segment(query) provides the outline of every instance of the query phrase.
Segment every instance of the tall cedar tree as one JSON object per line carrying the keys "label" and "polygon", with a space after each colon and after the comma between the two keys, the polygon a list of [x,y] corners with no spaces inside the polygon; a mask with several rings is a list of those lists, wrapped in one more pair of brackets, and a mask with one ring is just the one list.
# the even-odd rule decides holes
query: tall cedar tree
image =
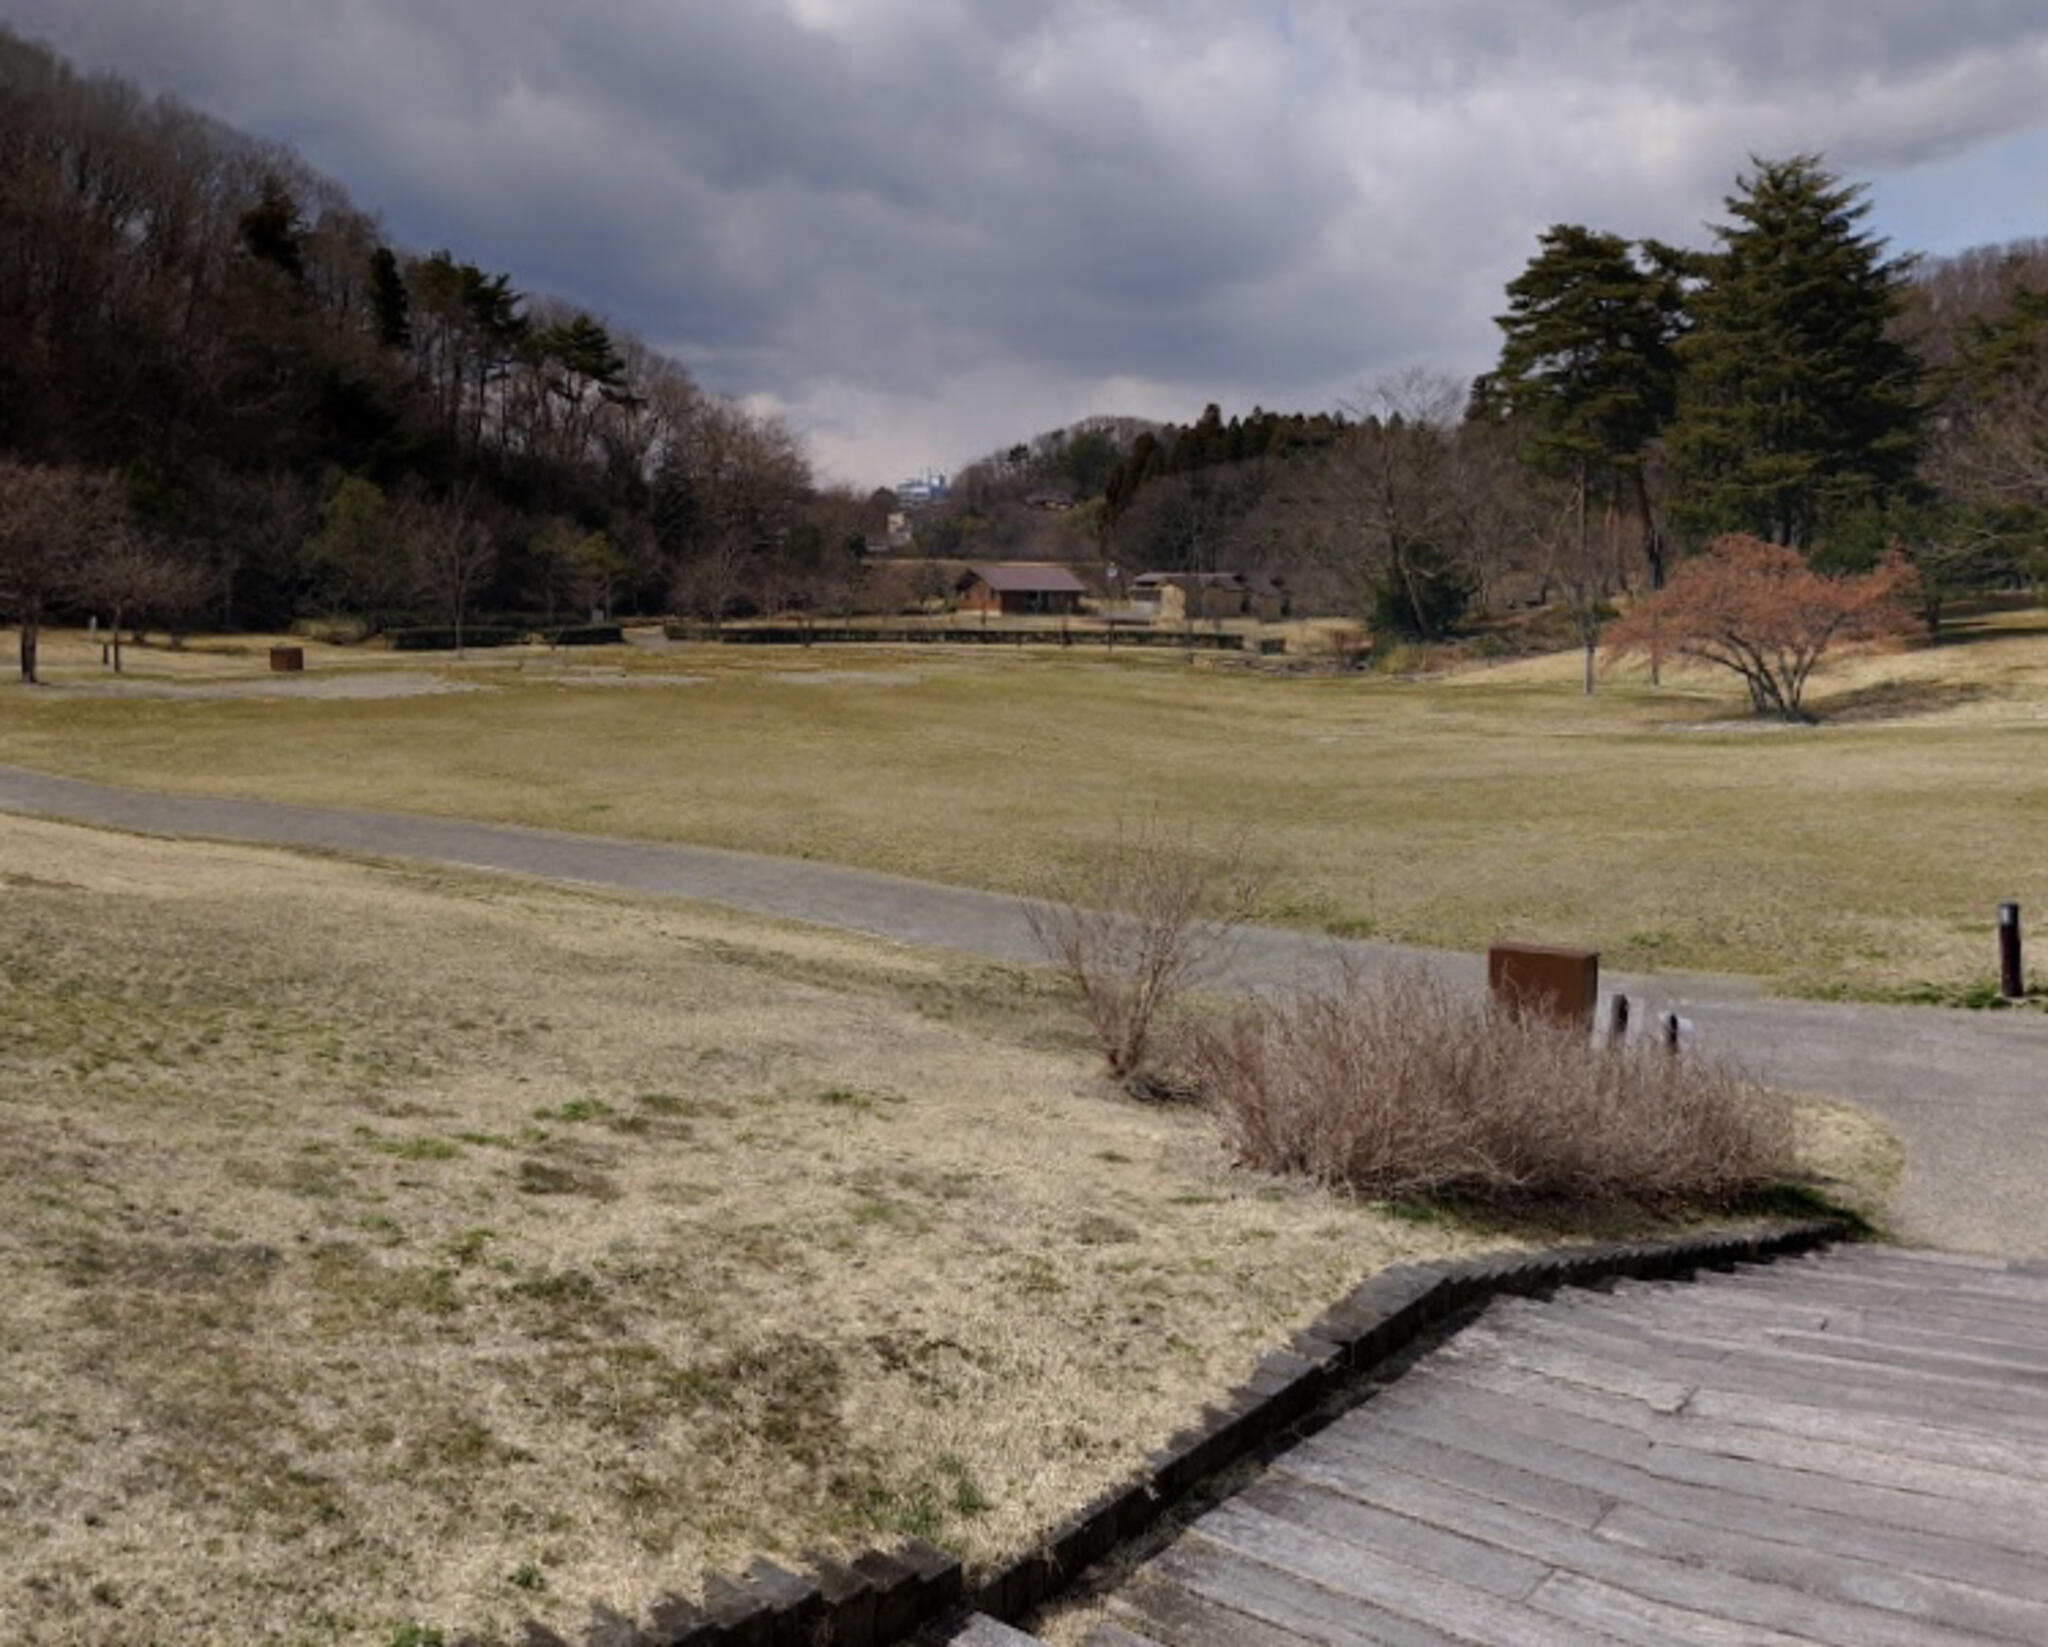
{"label": "tall cedar tree", "polygon": [[1917,364],[1888,331],[1903,295],[1908,263],[1883,257],[1884,242],[1858,229],[1869,208],[1861,185],[1844,185],[1811,154],[1780,161],[1758,160],[1725,204],[1734,222],[1714,228],[1722,249],[1704,259],[1705,285],[1690,299],[1695,326],[1677,346],[1681,368],[1678,413],[1667,442],[1680,481],[1679,522],[1699,541],[1727,532],[1745,532],[1804,551],[1851,512],[1882,507],[1911,482],[1918,450]]}
{"label": "tall cedar tree", "polygon": [[1641,263],[1627,239],[1576,225],[1558,224],[1539,236],[1539,253],[1507,288],[1509,312],[1495,318],[1504,335],[1499,364],[1482,389],[1485,409],[1510,417],[1525,433],[1524,452],[1538,468],[1570,478],[1578,532],[1584,538],[1590,494],[1594,487],[1631,492],[1643,523],[1645,552],[1654,585],[1663,582],[1662,544],[1647,497],[1644,468],[1645,451],[1674,414],[1677,389],[1676,341],[1682,322],[1682,294],[1675,270],[1676,254],[1647,242]]}

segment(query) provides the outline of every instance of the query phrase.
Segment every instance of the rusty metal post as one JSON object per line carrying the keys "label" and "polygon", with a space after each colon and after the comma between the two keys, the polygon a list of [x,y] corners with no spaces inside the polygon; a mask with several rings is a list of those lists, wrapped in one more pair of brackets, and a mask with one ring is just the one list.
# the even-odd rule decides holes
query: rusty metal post
{"label": "rusty metal post", "polygon": [[1998,907],[1998,926],[2000,969],[2000,995],[2007,999],[2016,1000],[2025,997],[2026,990],[2023,964],[2020,907],[2017,902],[2003,902]]}
{"label": "rusty metal post", "polygon": [[1569,1023],[1591,1027],[1598,998],[1599,952],[1546,946],[1495,944],[1488,952],[1488,989],[1509,1013],[1518,1014],[1525,1010],[1543,1013]]}

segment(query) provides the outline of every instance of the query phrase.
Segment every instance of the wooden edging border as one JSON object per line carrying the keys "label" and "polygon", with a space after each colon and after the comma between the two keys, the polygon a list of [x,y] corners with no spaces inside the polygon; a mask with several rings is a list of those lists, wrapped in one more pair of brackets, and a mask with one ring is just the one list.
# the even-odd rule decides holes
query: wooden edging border
{"label": "wooden edging border", "polygon": [[[1817,1219],[1777,1224],[1745,1235],[1708,1236],[1671,1242],[1613,1243],[1393,1267],[1372,1276],[1260,1363],[1246,1382],[1151,1456],[1136,1474],[1056,1523],[1037,1549],[991,1574],[970,1594],[959,1559],[920,1540],[840,1562],[813,1557],[804,1576],[759,1559],[734,1578],[712,1577],[700,1605],[667,1596],[656,1603],[646,1626],[599,1608],[584,1631],[583,1647],[886,1647],[949,1618],[978,1613],[1013,1624],[1037,1610],[1119,1545],[1146,1532],[1188,1491],[1268,1445],[1313,1412],[1340,1384],[1376,1369],[1452,1317],[1485,1300],[1625,1279],[1671,1279],[1811,1250],[1857,1234],[1847,1219]],[[519,1647],[572,1647],[568,1638],[529,1620]]]}

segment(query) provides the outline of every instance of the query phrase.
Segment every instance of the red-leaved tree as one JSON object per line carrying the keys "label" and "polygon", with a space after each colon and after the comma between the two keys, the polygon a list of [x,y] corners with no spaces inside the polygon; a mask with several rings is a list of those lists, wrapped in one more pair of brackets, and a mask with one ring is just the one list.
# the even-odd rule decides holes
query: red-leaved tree
{"label": "red-leaved tree", "polygon": [[1813,570],[1796,550],[1735,533],[1718,539],[1703,554],[1681,565],[1663,589],[1641,599],[1607,631],[1605,648],[1610,663],[1632,655],[1671,654],[1731,670],[1743,679],[1756,712],[1794,720],[1810,719],[1801,705],[1809,678],[1829,650],[1845,644],[1876,642],[1902,635],[1912,627],[1913,569],[1896,553],[1865,574],[1829,577]]}

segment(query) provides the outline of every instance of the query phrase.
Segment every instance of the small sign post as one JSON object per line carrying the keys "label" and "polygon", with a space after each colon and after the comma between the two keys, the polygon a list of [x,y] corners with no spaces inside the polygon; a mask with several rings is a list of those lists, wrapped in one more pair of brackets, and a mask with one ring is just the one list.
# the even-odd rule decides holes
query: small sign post
{"label": "small sign post", "polygon": [[2026,993],[2023,962],[2019,903],[2008,901],[1998,905],[1998,925],[2001,996],[2009,1000],[2022,999]]}
{"label": "small sign post", "polygon": [[1488,952],[1488,984],[1491,993],[1510,1014],[1532,1011],[1591,1028],[1598,995],[1599,951],[1519,944],[1496,944]]}

